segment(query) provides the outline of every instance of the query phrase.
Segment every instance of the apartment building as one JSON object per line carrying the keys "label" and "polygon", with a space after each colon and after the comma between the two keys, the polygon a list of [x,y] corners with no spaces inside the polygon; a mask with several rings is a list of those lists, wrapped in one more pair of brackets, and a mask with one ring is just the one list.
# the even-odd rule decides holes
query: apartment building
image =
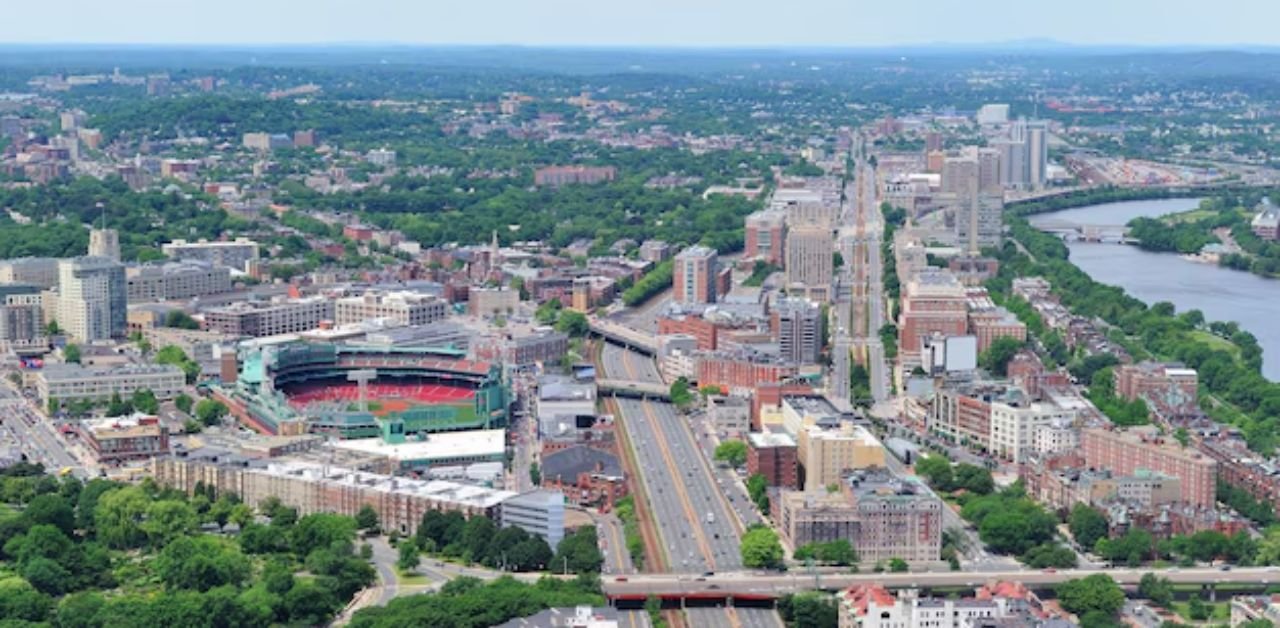
{"label": "apartment building", "polygon": [[239,302],[224,306],[204,310],[204,328],[234,336],[261,337],[307,331],[320,326],[323,321],[332,321],[334,317],[334,301],[320,295],[310,298],[264,302]]}
{"label": "apartment building", "polygon": [[105,257],[87,257],[59,260],[58,264],[59,276],[55,318],[62,329],[75,340],[86,342],[125,337],[127,323],[127,296],[124,267],[120,263]]}
{"label": "apartment building", "polygon": [[902,307],[899,316],[899,346],[902,352],[903,365],[915,366],[920,364],[921,339],[936,334],[951,336],[965,335],[968,328],[968,304],[964,288],[952,273],[943,270],[927,269],[918,273],[908,281],[902,293]]}
{"label": "apartment building", "polygon": [[35,375],[35,388],[42,404],[47,405],[51,398],[63,403],[80,400],[105,401],[118,394],[122,398],[129,398],[136,390],[149,389],[158,399],[172,399],[183,391],[185,384],[185,376],[182,370],[172,365],[129,365],[100,368],[85,367],[78,364],[67,363],[47,365]]}
{"label": "apartment building", "polygon": [[683,250],[674,257],[673,278],[673,301],[684,304],[703,304],[716,303],[717,297],[718,253],[713,249],[700,245],[694,245]]}
{"label": "apartment building", "polygon": [[799,488],[798,474],[797,445],[795,439],[786,433],[768,432],[752,432],[747,434],[747,467],[749,476],[759,474],[764,477],[767,485],[790,489]]}
{"label": "apartment building", "polygon": [[1130,401],[1138,399],[1146,400],[1157,406],[1157,410],[1167,409],[1177,413],[1191,413],[1197,411],[1198,385],[1198,375],[1196,371],[1177,363],[1160,363],[1145,361],[1137,364],[1118,365],[1114,370],[1115,388],[1116,396]]}
{"label": "apartment building", "polygon": [[748,215],[745,220],[744,241],[744,260],[758,260],[781,268],[785,261],[786,216],[784,212],[775,210],[763,210]]}
{"label": "apartment building", "polygon": [[361,295],[339,298],[334,303],[334,322],[338,325],[354,324],[373,319],[389,319],[405,326],[415,326],[428,324],[443,320],[448,316],[448,305],[443,300],[431,295],[407,291],[386,292],[370,290]]}
{"label": "apartment building", "polygon": [[48,343],[45,333],[42,296],[37,286],[18,284],[0,284],[0,347],[7,351],[42,350],[47,349]]}
{"label": "apartment building", "polygon": [[780,494],[778,508],[781,533],[794,548],[810,543],[848,539],[852,544],[862,562],[878,562],[898,558],[911,562],[937,561],[941,551],[943,502],[916,477],[899,477],[882,468],[854,472],[843,480],[838,492],[814,492],[784,491]]}
{"label": "apartment building", "polygon": [[800,290],[812,299],[823,302],[829,300],[831,283],[834,275],[834,238],[829,225],[806,225],[791,226],[786,234],[785,255],[786,282],[789,288]]}
{"label": "apartment building", "polygon": [[0,261],[0,283],[7,284],[28,284],[43,289],[55,288],[59,282],[58,258],[49,258],[25,257]]}
{"label": "apartment building", "polygon": [[473,288],[468,291],[468,312],[474,316],[487,317],[508,316],[515,312],[519,302],[519,292],[505,287],[493,288]]}
{"label": "apartment building", "polygon": [[760,357],[745,353],[733,353],[722,352],[696,355],[694,368],[696,381],[701,386],[716,386],[732,389],[750,389],[760,384],[780,382],[796,376],[798,371],[796,365],[772,361],[765,361]]}
{"label": "apartment building", "polygon": [[800,464],[801,485],[805,491],[821,491],[838,482],[852,471],[876,467],[885,468],[885,448],[865,427],[845,423],[838,427],[826,428],[816,425],[808,425],[799,430],[797,436],[797,458]]}
{"label": "apartment building", "polygon": [[536,169],[534,177],[536,186],[556,186],[578,184],[593,184],[615,180],[617,173],[616,168],[612,166],[596,167],[577,165],[553,166]]}
{"label": "apartment building", "polygon": [[780,359],[802,365],[815,364],[820,360],[823,339],[822,330],[821,309],[817,304],[806,299],[794,298],[783,298],[778,300],[772,312],[772,326],[778,340]]}
{"label": "apartment building", "polygon": [[231,276],[228,268],[197,260],[185,260],[160,264],[149,264],[126,268],[126,287],[128,302],[141,303],[183,299],[206,295],[224,293],[232,290]]}
{"label": "apartment building", "polygon": [[1130,475],[1144,471],[1158,473],[1177,478],[1181,482],[1182,500],[1188,503],[1209,508],[1215,506],[1217,461],[1192,448],[1182,447],[1179,443],[1165,440],[1152,426],[1124,430],[1089,428],[1082,431],[1082,446],[1086,466],[1095,469],[1106,469],[1121,475]]}
{"label": "apartment building", "polygon": [[[1033,453],[1037,452],[1036,437],[1056,423],[1069,425],[1076,417],[1075,411],[1061,409],[1051,404],[1028,402],[1021,400],[997,400],[990,404],[990,438],[988,450],[992,454],[1014,462],[1023,462]],[[1065,436],[1054,430],[1045,433],[1046,443],[1042,446],[1056,449],[1063,447],[1062,440]],[[1048,435],[1059,435],[1058,439],[1048,439]]]}
{"label": "apartment building", "polygon": [[284,505],[297,509],[300,516],[318,513],[332,513],[354,517],[365,504],[374,509],[384,530],[413,535],[427,511],[456,511],[468,516],[485,516],[497,519],[500,504],[518,494],[513,492],[437,480],[421,480],[371,473],[327,465],[298,462],[270,462],[238,456],[225,451],[204,448],[153,458],[152,475],[158,485],[192,494],[198,484],[214,488],[219,494],[236,493],[247,504],[258,504],[273,496]]}

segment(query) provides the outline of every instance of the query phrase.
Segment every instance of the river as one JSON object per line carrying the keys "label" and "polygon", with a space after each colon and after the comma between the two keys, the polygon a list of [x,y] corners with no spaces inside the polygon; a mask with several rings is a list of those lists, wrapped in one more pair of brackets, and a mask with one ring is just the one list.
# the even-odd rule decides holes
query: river
{"label": "river", "polygon": [[[1234,321],[1256,337],[1263,351],[1263,375],[1274,382],[1280,380],[1280,325],[1275,325],[1280,306],[1274,294],[1278,283],[1253,274],[1186,260],[1177,255],[1148,252],[1129,245],[1076,242],[1068,242],[1071,261],[1097,281],[1124,288],[1128,293],[1148,303],[1167,301],[1175,305],[1179,312],[1200,309],[1209,321]],[[1198,206],[1198,199],[1164,199],[1102,204],[1030,216],[1032,225],[1049,218],[1093,225],[1122,225],[1137,217],[1155,217],[1188,210]]]}

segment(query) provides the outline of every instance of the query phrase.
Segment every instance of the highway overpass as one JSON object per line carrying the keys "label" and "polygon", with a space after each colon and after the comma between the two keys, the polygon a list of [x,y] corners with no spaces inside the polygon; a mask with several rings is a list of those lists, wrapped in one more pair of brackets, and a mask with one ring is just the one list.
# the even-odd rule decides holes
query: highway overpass
{"label": "highway overpass", "polygon": [[657,339],[655,335],[636,330],[627,326],[604,319],[592,317],[589,321],[589,330],[592,334],[612,343],[649,356],[655,355],[657,350]]}
{"label": "highway overpass", "polygon": [[613,379],[601,379],[597,378],[596,382],[599,393],[603,395],[641,399],[670,401],[670,390],[668,386],[650,382]]}
{"label": "highway overpass", "polygon": [[993,581],[1015,581],[1037,589],[1051,589],[1062,582],[1101,573],[1108,575],[1122,585],[1136,586],[1145,573],[1154,573],[1176,584],[1202,585],[1212,595],[1218,585],[1254,587],[1262,591],[1267,585],[1280,584],[1280,567],[1220,569],[1204,567],[1180,569],[1173,568],[1030,570],[983,572],[861,573],[823,573],[797,569],[787,573],[767,572],[724,572],[705,577],[694,574],[657,573],[638,574],[604,581],[604,591],[611,603],[626,607],[654,595],[668,605],[699,604],[720,601],[754,606],[789,593],[816,590],[840,590],[863,584],[878,584],[891,589],[974,588]]}

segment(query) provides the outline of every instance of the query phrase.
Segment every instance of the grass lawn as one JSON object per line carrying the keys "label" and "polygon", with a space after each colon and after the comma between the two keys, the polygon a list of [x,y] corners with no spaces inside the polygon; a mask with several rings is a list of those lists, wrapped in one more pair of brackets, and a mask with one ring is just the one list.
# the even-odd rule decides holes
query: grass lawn
{"label": "grass lawn", "polygon": [[430,584],[432,581],[428,576],[414,572],[402,572],[398,571],[398,585],[417,586]]}
{"label": "grass lawn", "polygon": [[1163,217],[1163,221],[1170,224],[1193,222],[1206,218],[1216,216],[1218,212],[1208,210],[1194,209],[1183,212],[1167,215]]}
{"label": "grass lawn", "polygon": [[1204,342],[1213,350],[1222,350],[1231,354],[1234,359],[1238,360],[1240,351],[1238,347],[1229,341],[1205,330],[1195,330],[1190,333],[1193,339]]}
{"label": "grass lawn", "polygon": [[[1206,606],[1212,607],[1209,621],[1230,621],[1230,605],[1226,602],[1205,602]],[[1185,602],[1174,602],[1172,605],[1174,611],[1185,620],[1192,621],[1189,609],[1189,603]]]}

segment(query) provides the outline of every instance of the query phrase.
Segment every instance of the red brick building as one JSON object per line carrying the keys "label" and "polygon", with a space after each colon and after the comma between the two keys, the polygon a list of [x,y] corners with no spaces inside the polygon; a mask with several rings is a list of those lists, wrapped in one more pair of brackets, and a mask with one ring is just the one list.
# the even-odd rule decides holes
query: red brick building
{"label": "red brick building", "polygon": [[694,337],[697,342],[697,349],[703,351],[713,351],[717,349],[718,329],[715,324],[696,315],[690,314],[677,314],[669,316],[663,316],[657,319],[659,335],[685,334]]}
{"label": "red brick building", "polygon": [[718,386],[733,389],[750,389],[762,384],[780,382],[797,374],[797,367],[793,365],[765,362],[758,362],[742,357],[708,355],[698,357],[695,369],[696,380],[699,386]]}
{"label": "red brick building", "polygon": [[782,397],[796,395],[809,395],[813,393],[813,389],[809,384],[772,382],[757,385],[752,396],[752,401],[750,419],[752,431],[762,431],[761,418],[761,406],[776,407],[780,405]]}
{"label": "red brick building", "polygon": [[1082,431],[1082,447],[1086,464],[1090,468],[1107,470],[1120,475],[1133,475],[1141,470],[1154,471],[1178,478],[1181,482],[1183,502],[1212,508],[1215,504],[1217,465],[1216,461],[1197,450],[1164,439],[1152,428],[1134,428],[1126,431],[1098,428],[1089,428]]}
{"label": "red brick building", "polygon": [[768,486],[789,489],[799,489],[797,453],[797,445],[794,439],[784,433],[754,432],[748,435],[747,466],[749,475],[760,474],[764,477]]}
{"label": "red brick building", "polygon": [[920,272],[907,283],[903,292],[899,331],[899,344],[905,363],[919,364],[921,339],[937,333],[946,336],[965,335],[968,331],[968,304],[964,288],[952,274],[946,271],[930,269]]}

